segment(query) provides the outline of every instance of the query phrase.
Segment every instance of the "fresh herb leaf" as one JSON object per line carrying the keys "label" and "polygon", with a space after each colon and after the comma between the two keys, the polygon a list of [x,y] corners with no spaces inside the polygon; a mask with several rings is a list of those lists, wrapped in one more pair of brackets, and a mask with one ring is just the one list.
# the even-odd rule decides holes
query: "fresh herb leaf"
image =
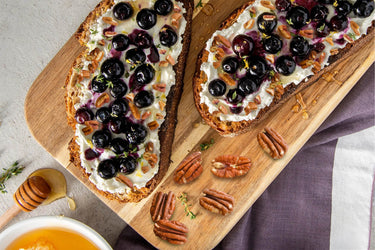
{"label": "fresh herb leaf", "polygon": [[237,96],[237,92],[235,90],[232,95],[232,99],[235,100]]}
{"label": "fresh herb leaf", "polygon": [[143,155],[140,156],[142,157],[137,158],[137,162],[141,162],[143,159]]}
{"label": "fresh herb leaf", "polygon": [[130,75],[128,71],[126,71],[125,74],[125,78],[128,78]]}
{"label": "fresh herb leaf", "polygon": [[186,216],[190,216],[190,219],[195,219],[196,217],[196,215],[191,211],[189,207],[192,206],[188,204],[187,195],[186,193],[181,193],[178,197],[178,198],[181,202],[184,207],[185,207],[184,209],[186,213]]}
{"label": "fresh herb leaf", "polygon": [[112,44],[110,42],[107,47],[108,51],[110,51],[112,47]]}
{"label": "fresh herb leaf", "polygon": [[113,84],[112,81],[107,81],[106,86],[110,88],[113,88]]}
{"label": "fresh herb leaf", "polygon": [[161,44],[157,44],[156,46],[157,48],[161,48]]}
{"label": "fresh herb leaf", "polygon": [[83,86],[81,84],[77,82],[76,85],[79,89],[80,88]]}
{"label": "fresh herb leaf", "polygon": [[324,23],[316,29],[320,32],[322,32],[323,31],[325,27],[325,23]]}
{"label": "fresh herb leaf", "polygon": [[202,0],[199,0],[199,1],[195,7],[196,9],[200,7],[204,7],[203,6]]}
{"label": "fresh herb leaf", "polygon": [[347,34],[348,36],[354,40],[356,40],[356,38],[355,34],[350,32],[350,33]]}
{"label": "fresh herb leaf", "polygon": [[91,34],[95,35],[96,33],[97,35],[98,31],[93,29],[90,29]]}
{"label": "fresh herb leaf", "polygon": [[286,19],[286,21],[289,25],[293,25],[293,23],[290,19]]}
{"label": "fresh herb leaf", "polygon": [[204,151],[210,148],[214,143],[214,139],[211,139],[210,142],[207,142],[200,144],[200,148],[201,150],[199,151]]}
{"label": "fresh herb leaf", "polygon": [[4,173],[0,175],[0,192],[3,193],[7,193],[5,182],[13,176],[15,176],[22,172],[24,168],[25,167],[21,165],[20,166],[18,161],[14,162],[9,169],[4,168],[2,169],[6,171]]}

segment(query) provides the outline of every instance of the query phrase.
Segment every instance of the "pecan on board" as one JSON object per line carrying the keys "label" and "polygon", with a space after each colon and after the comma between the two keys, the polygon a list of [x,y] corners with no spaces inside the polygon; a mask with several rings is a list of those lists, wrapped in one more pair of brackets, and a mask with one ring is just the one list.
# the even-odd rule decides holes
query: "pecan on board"
{"label": "pecan on board", "polygon": [[274,159],[280,159],[284,156],[288,149],[288,146],[286,142],[283,138],[278,132],[271,128],[267,127],[265,127],[264,131],[259,133],[257,137],[258,142],[262,149],[266,152]]}
{"label": "pecan on board", "polygon": [[233,210],[234,202],[234,198],[230,195],[224,192],[213,189],[205,189],[203,192],[204,196],[199,199],[199,202],[201,206],[211,212],[220,214],[225,215],[232,212]]}
{"label": "pecan on board", "polygon": [[154,231],[155,235],[161,238],[162,239],[167,241],[172,244],[181,245],[185,243],[186,243],[188,230],[186,226],[182,223],[177,221],[161,220],[160,220],[155,223],[153,231]]}
{"label": "pecan on board", "polygon": [[216,157],[212,162],[212,165],[211,172],[216,176],[223,178],[233,178],[233,177],[245,175],[249,170],[252,164],[250,159],[246,157],[242,156],[226,155]]}
{"label": "pecan on board", "polygon": [[169,220],[173,213],[175,209],[175,197],[174,193],[170,191],[168,194],[166,193],[159,192],[154,195],[150,211],[151,217],[153,221],[154,222],[158,222],[157,221],[162,219]]}
{"label": "pecan on board", "polygon": [[201,157],[201,153],[202,152],[198,151],[189,155],[179,164],[174,173],[174,181],[179,184],[184,184],[192,181],[200,176],[203,171],[203,169],[201,164],[202,160]]}

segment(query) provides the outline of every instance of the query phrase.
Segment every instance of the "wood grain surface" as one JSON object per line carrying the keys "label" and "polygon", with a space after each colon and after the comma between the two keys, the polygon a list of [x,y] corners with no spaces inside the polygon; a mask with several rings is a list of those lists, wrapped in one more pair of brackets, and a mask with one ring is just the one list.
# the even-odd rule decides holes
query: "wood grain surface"
{"label": "wood grain surface", "polygon": [[[294,96],[250,132],[233,138],[220,137],[213,129],[203,124],[193,102],[192,91],[192,81],[197,56],[205,42],[231,12],[246,1],[236,1],[229,7],[225,0],[212,0],[202,8],[198,8],[194,15],[191,47],[186,67],[184,92],[179,107],[178,121],[171,160],[173,161],[165,177],[155,191],[172,191],[177,195],[181,192],[187,193],[191,210],[198,216],[193,220],[185,215],[184,208],[180,202],[176,201],[176,211],[171,219],[183,222],[189,229],[188,242],[182,247],[188,249],[212,249],[224,237],[284,168],[287,164],[346,95],[375,60],[374,39],[354,55],[337,64],[333,71],[339,71],[335,78],[343,84],[339,85],[335,82],[327,82],[323,79],[301,92],[307,107],[309,118],[304,120],[301,113],[291,113],[292,106],[297,103]],[[72,36],[41,73],[30,88],[25,101],[25,115],[30,131],[39,143],[58,161],[123,219],[155,247],[163,249],[178,248],[159,239],[153,234],[153,225],[149,212],[153,195],[135,204],[122,204],[104,197],[91,187],[81,171],[69,162],[68,142],[73,138],[73,132],[66,122],[64,95],[65,91],[63,88],[66,75],[74,59],[83,50]],[[209,169],[211,160],[221,154],[231,154],[249,156],[252,160],[253,166],[247,175],[233,179],[220,179],[212,175]],[[214,145],[202,153],[204,172],[195,182],[184,185],[178,185],[173,182],[173,171],[181,160],[190,152],[198,150],[201,143],[210,141],[211,139],[215,141]],[[198,202],[202,190],[207,187],[219,189],[233,195],[236,200],[233,213],[226,216],[218,216],[203,209]],[[267,156],[257,144],[256,135],[266,126],[270,126],[278,131],[290,145],[289,150],[283,159],[276,161]]]}

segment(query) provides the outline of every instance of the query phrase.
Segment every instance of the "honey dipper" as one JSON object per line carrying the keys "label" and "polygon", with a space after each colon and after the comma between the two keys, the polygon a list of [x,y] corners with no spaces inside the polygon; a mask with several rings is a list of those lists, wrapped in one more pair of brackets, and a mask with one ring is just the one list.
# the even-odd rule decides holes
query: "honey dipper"
{"label": "honey dipper", "polygon": [[36,208],[50,195],[51,189],[47,182],[43,178],[39,176],[32,176],[27,179],[17,190],[13,196],[16,204],[5,212],[0,218],[0,230],[4,226],[19,213],[22,211],[26,212],[30,212]]}

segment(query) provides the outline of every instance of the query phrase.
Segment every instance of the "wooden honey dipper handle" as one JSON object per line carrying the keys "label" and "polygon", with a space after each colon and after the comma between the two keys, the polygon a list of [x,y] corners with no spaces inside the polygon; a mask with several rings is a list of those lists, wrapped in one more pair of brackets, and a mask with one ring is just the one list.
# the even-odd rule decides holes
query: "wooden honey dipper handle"
{"label": "wooden honey dipper handle", "polygon": [[21,211],[29,212],[33,210],[37,207],[47,198],[51,191],[51,189],[47,182],[43,178],[39,176],[32,176],[25,181],[17,190],[13,196],[16,204],[12,207],[0,217],[0,230],[4,226]]}

